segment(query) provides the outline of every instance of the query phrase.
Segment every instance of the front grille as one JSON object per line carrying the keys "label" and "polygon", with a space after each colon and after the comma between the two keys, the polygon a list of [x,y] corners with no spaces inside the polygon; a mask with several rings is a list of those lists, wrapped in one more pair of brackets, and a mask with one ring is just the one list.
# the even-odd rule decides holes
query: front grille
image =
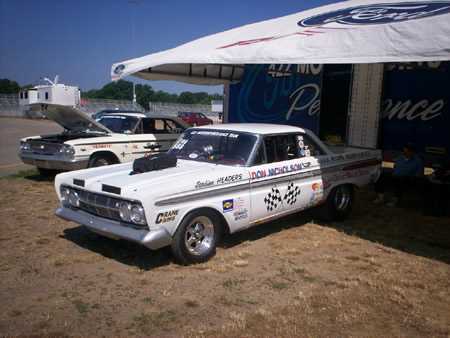
{"label": "front grille", "polygon": [[59,152],[62,146],[63,145],[58,143],[54,143],[39,141],[33,140],[31,141],[30,142],[30,147],[32,152],[36,154],[43,155],[53,155]]}
{"label": "front grille", "polygon": [[80,205],[79,209],[98,216],[119,221],[121,221],[120,215],[118,210],[116,207],[116,203],[122,201],[119,199],[100,194],[94,193],[88,191],[77,189],[75,189],[79,195],[80,199]]}

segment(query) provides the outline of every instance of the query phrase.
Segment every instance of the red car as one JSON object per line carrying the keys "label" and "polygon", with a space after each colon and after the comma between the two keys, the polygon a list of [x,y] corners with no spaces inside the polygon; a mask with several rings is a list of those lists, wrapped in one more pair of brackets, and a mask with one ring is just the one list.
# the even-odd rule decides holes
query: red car
{"label": "red car", "polygon": [[187,112],[178,112],[178,117],[182,119],[182,120],[190,125],[194,126],[198,126],[207,125],[213,124],[213,121],[205,116],[203,113]]}

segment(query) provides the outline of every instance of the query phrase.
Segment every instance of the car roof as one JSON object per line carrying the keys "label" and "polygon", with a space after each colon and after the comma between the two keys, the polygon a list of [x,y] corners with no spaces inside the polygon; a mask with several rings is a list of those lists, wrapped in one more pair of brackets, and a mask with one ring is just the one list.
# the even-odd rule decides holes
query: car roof
{"label": "car roof", "polygon": [[114,115],[118,116],[116,115],[130,116],[144,118],[168,119],[177,120],[175,121],[180,121],[180,119],[174,116],[170,116],[161,114],[148,114],[140,112],[124,111],[115,111],[117,112],[111,111],[113,112],[108,112],[103,114],[103,116]]}
{"label": "car roof", "polygon": [[119,111],[102,111],[98,113],[102,113],[102,117],[110,115],[121,115],[125,116],[142,117],[146,117],[146,114],[136,111],[123,111],[117,110]]}
{"label": "car roof", "polygon": [[267,134],[273,134],[296,133],[309,133],[309,130],[298,127],[287,125],[274,124],[252,123],[228,123],[224,124],[217,124],[197,127],[194,129],[200,129],[223,130],[241,132],[245,132],[264,135]]}

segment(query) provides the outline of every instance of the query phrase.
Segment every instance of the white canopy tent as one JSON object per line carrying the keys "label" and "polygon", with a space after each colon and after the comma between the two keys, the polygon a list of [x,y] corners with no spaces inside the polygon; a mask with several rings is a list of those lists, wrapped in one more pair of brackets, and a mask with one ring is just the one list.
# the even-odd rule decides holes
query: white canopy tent
{"label": "white canopy tent", "polygon": [[201,38],[172,49],[113,64],[111,71],[112,81],[131,75],[150,80],[175,80],[189,83],[218,85],[239,80],[242,76],[245,64],[274,64],[347,63],[353,64],[416,61],[441,61],[450,59],[450,1],[407,1],[401,0],[380,3],[374,0],[351,0],[312,9],[283,17],[252,24]]}

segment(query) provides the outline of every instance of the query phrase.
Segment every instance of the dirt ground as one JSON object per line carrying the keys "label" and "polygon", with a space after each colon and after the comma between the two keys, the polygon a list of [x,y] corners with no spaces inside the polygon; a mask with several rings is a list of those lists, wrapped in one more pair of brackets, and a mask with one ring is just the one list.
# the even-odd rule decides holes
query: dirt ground
{"label": "dirt ground", "polygon": [[142,336],[234,337],[259,336],[275,337],[314,336],[348,336],[448,337],[450,333],[450,218],[424,217],[417,208],[406,209],[375,207],[369,202],[374,196],[368,191],[358,191],[356,207],[350,219],[342,223],[318,224],[308,214],[296,215],[228,237],[213,259],[207,263],[186,267],[174,264],[168,250],[151,251],[133,244],[99,237],[73,223],[60,220],[53,215],[57,203],[52,182],[33,176],[0,179],[0,335],[60,335],[95,336],[99,335]]}
{"label": "dirt ground", "polygon": [[53,121],[33,119],[17,118],[0,117],[0,177],[15,173],[19,171],[33,168],[32,166],[26,165],[22,162],[18,156],[18,152],[21,138],[38,135],[43,135],[61,132],[63,129]]}

